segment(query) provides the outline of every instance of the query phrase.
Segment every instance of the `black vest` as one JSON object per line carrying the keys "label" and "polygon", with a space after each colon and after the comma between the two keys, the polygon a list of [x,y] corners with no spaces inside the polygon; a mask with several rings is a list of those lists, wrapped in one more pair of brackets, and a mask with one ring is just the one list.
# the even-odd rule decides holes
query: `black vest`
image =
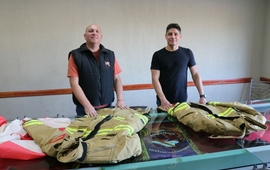
{"label": "black vest", "polygon": [[[94,106],[96,106],[113,103],[114,99],[114,69],[115,57],[113,51],[107,49],[102,45],[100,45],[99,59],[98,63],[90,50],[87,48],[85,43],[78,48],[74,50],[69,53],[69,57],[71,53],[75,63],[78,69],[79,79],[79,84],[90,102]],[[81,105],[79,101],[78,101],[73,93],[73,101],[75,105]]]}

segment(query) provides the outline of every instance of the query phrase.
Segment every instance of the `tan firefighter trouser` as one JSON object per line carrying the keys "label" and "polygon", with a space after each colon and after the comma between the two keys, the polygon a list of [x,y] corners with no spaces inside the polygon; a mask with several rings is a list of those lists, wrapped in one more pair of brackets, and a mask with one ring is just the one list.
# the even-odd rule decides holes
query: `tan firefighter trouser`
{"label": "tan firefighter trouser", "polygon": [[33,119],[28,121],[23,124],[24,128],[38,145],[41,147],[43,152],[50,156],[55,157],[61,162],[75,162],[73,161],[84,163],[116,163],[134,156],[140,155],[142,151],[140,139],[137,133],[139,131],[148,123],[148,117],[142,114],[149,112],[149,109],[143,110],[135,110],[131,109],[123,110],[116,108],[112,109],[108,108],[98,110],[98,117],[87,117],[79,118],[70,124],[64,131],[44,125],[42,122]]}
{"label": "tan firefighter trouser", "polygon": [[[182,103],[178,103],[169,109],[167,110],[168,114],[178,119],[178,121],[190,127],[197,132],[203,131],[212,134],[211,138],[229,138],[233,137],[238,138],[242,138],[247,135],[254,131],[266,130],[267,126],[265,125],[266,119],[261,113],[252,108],[247,105],[236,102],[209,102],[205,105],[189,102],[184,102]],[[162,110],[162,106],[158,108]]]}

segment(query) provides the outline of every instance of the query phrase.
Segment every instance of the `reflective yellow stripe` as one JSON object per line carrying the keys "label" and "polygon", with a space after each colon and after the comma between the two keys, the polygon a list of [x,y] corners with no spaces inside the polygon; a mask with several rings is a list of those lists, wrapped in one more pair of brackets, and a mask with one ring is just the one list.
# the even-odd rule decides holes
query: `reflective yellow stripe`
{"label": "reflective yellow stripe", "polygon": [[208,118],[215,119],[215,116],[211,114],[209,114],[206,115]]}
{"label": "reflective yellow stripe", "polygon": [[[126,130],[127,131],[127,135],[131,135],[133,134],[135,130],[134,129],[131,125],[128,125],[120,124],[111,129],[111,128],[102,129],[98,130],[97,134],[95,135],[106,135],[114,131]],[[88,128],[81,128],[67,127],[66,130],[71,135],[80,131],[82,132],[84,137],[90,134],[93,131],[86,129]],[[141,114],[137,113],[133,114],[139,118],[140,118],[144,125],[147,124],[148,120],[149,119],[145,116]],[[125,120],[125,118],[120,116],[114,116],[113,119],[118,121]],[[97,117],[101,118],[104,118],[109,115],[100,115]]]}
{"label": "reflective yellow stripe", "polygon": [[112,130],[120,131],[121,130],[126,130],[129,132],[126,134],[131,135],[135,132],[134,131],[133,127],[129,126],[131,125],[119,125],[117,126]]}
{"label": "reflective yellow stripe", "polygon": [[221,102],[215,102],[211,101],[213,102],[208,102],[209,105],[215,106],[219,104]]}
{"label": "reflective yellow stripe", "polygon": [[[115,116],[111,119],[118,120],[125,120],[125,118],[117,115],[118,116]],[[101,118],[105,118],[109,115],[98,115],[98,118],[103,117]]]}
{"label": "reflective yellow stripe", "polygon": [[[234,109],[230,107],[231,108],[226,109],[225,111],[218,114],[216,115],[226,117],[230,115],[231,113],[235,111]],[[207,114],[207,117],[214,119],[215,117],[215,116],[211,114]]]}
{"label": "reflective yellow stripe", "polygon": [[[141,114],[137,113],[133,114],[138,117],[142,120],[143,124],[146,125],[148,121],[148,118],[145,116]],[[113,119],[116,120],[126,120],[126,118],[119,116],[114,116]],[[109,115],[102,115],[104,116],[100,115],[98,116],[104,118],[108,116]]]}
{"label": "reflective yellow stripe", "polygon": [[[128,132],[127,135],[132,135],[134,132],[135,131],[133,127],[129,125],[119,125],[113,128],[101,129],[97,132],[96,136],[97,135],[106,135],[114,131],[118,131],[125,130]],[[78,130],[74,128],[67,127],[66,130],[68,133],[73,134],[77,132],[78,132]],[[84,131],[83,137],[84,137],[88,136],[91,132],[91,130],[84,130],[83,133]]]}
{"label": "reflective yellow stripe", "polygon": [[174,107],[169,108],[168,110],[168,114],[172,116],[174,116],[174,113],[178,111],[186,109],[188,107],[190,107],[187,102],[183,102],[180,104],[178,104]]}
{"label": "reflective yellow stripe", "polygon": [[96,135],[106,135],[112,132],[117,131],[125,130],[129,132],[126,134],[131,135],[134,133],[134,128],[132,126],[128,125],[118,125],[111,129],[100,129],[97,133]]}
{"label": "reflective yellow stripe", "polygon": [[227,109],[223,112],[218,114],[218,116],[221,116],[226,117],[231,114],[231,113],[235,111],[234,109],[230,107],[230,108]]}
{"label": "reflective yellow stripe", "polygon": [[100,129],[97,133],[96,135],[106,135],[113,131],[113,129]]}
{"label": "reflective yellow stripe", "polygon": [[69,134],[73,134],[77,132],[81,132],[82,133],[85,135],[86,134],[87,135],[91,133],[91,131],[90,131],[86,128],[82,128],[76,129],[78,128],[67,127],[66,130]]}
{"label": "reflective yellow stripe", "polygon": [[89,135],[92,131],[91,130],[87,130],[83,136],[84,137]]}
{"label": "reflective yellow stripe", "polygon": [[65,131],[66,130],[69,134],[74,134],[76,130],[77,129],[69,128],[71,127],[66,127]]}
{"label": "reflective yellow stripe", "polygon": [[26,122],[22,125],[25,127],[33,125],[40,125],[44,124],[44,123],[38,120],[30,120]]}
{"label": "reflective yellow stripe", "polygon": [[142,121],[144,125],[146,125],[148,121],[148,118],[145,116],[141,114],[137,113],[135,113],[135,116],[139,117]]}
{"label": "reflective yellow stripe", "polygon": [[116,116],[114,117],[113,118],[113,119],[118,120],[125,120],[125,118],[124,117]]}
{"label": "reflective yellow stripe", "polygon": [[[118,131],[125,130],[129,133],[126,134],[130,136],[134,133],[134,128],[132,126],[128,125],[119,125],[111,129],[107,128],[108,129],[101,129],[97,132],[96,136],[100,136],[109,134],[109,133]],[[83,135],[86,136],[88,135]]]}

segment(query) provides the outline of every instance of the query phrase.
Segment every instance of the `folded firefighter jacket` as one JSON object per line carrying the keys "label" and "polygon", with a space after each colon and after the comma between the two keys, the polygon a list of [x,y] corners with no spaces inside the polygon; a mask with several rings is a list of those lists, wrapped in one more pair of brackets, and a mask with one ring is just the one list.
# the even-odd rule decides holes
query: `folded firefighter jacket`
{"label": "folded firefighter jacket", "polygon": [[205,105],[191,102],[184,102],[176,104],[167,110],[162,109],[162,106],[158,107],[159,110],[165,111],[170,115],[177,118],[177,120],[183,124],[188,126],[197,132],[206,132],[210,134],[210,138],[242,138],[250,134],[251,132],[265,130],[267,129],[266,122],[266,118],[259,112],[253,108],[245,104],[238,102],[207,102]]}
{"label": "folded firefighter jacket", "polygon": [[86,116],[75,120],[64,130],[62,131],[57,128],[53,128],[45,125],[38,120],[32,119],[24,123],[23,126],[26,131],[41,148],[43,152],[52,157],[56,157],[58,161],[66,163],[69,162],[92,163],[116,163],[134,156],[140,155],[142,151],[140,139],[137,133],[139,131],[149,122],[149,109],[132,109],[122,110],[118,108],[105,108],[97,111],[99,116],[95,117],[90,117]]}

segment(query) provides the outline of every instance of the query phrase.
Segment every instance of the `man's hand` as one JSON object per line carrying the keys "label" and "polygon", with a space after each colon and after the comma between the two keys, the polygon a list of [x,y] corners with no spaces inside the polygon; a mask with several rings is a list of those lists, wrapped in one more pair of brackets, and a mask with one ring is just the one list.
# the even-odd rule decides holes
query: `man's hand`
{"label": "man's hand", "polygon": [[98,115],[94,107],[92,105],[88,107],[85,107],[85,113],[90,117],[97,116]]}
{"label": "man's hand", "polygon": [[172,105],[167,99],[163,99],[162,101],[161,99],[161,105],[164,110],[168,110]]}
{"label": "man's hand", "polygon": [[126,105],[123,100],[118,100],[116,104],[116,108],[117,107],[121,109],[127,109],[130,107],[126,106]]}
{"label": "man's hand", "polygon": [[206,98],[202,97],[201,97],[199,101],[200,104],[206,104],[207,100],[206,102]]}

